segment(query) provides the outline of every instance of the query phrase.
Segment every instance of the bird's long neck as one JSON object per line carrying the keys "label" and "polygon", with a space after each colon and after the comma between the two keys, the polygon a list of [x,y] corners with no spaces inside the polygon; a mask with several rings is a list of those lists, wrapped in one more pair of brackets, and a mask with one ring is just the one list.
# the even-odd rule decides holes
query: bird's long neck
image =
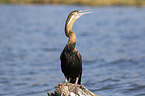
{"label": "bird's long neck", "polygon": [[[65,33],[66,35],[69,39],[68,43],[76,43],[76,36],[75,33],[71,31],[72,27],[75,21],[72,20],[69,20],[69,21],[67,20],[65,25]],[[67,22],[68,21],[68,22]]]}

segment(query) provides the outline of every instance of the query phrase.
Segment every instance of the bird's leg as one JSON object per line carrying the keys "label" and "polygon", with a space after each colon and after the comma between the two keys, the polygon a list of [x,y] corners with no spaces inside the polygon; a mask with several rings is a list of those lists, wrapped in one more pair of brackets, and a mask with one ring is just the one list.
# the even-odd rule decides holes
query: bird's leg
{"label": "bird's leg", "polygon": [[69,82],[68,81],[66,77],[65,79],[65,83]]}
{"label": "bird's leg", "polygon": [[78,82],[78,78],[79,79],[77,76],[75,84],[79,83]]}
{"label": "bird's leg", "polygon": [[69,84],[71,80],[69,77]]}

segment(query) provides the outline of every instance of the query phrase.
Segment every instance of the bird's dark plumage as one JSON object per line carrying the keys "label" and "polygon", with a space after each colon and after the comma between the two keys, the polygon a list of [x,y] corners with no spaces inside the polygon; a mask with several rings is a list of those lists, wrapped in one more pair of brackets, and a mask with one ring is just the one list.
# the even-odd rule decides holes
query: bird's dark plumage
{"label": "bird's dark plumage", "polygon": [[66,46],[63,51],[60,58],[61,58],[61,67],[62,71],[64,74],[66,78],[70,83],[75,83],[76,81],[77,76],[78,78],[78,84],[81,84],[82,67],[82,59],[80,53],[74,49],[75,44],[71,43],[67,45]]}

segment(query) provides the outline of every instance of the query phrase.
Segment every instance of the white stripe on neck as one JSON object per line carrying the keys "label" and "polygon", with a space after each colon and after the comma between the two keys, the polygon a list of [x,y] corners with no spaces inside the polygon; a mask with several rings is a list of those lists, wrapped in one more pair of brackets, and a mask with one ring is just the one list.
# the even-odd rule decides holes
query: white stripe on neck
{"label": "white stripe on neck", "polygon": [[74,16],[74,14],[70,19],[67,25],[69,25],[69,24],[72,20]]}

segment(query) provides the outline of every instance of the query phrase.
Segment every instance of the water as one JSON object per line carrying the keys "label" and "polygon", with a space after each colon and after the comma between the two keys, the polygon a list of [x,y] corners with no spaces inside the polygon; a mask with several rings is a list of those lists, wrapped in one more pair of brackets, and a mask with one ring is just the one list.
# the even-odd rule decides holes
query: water
{"label": "water", "polygon": [[138,8],[136,7],[90,7],[55,5],[0,5],[0,73],[0,96],[47,96],[47,92],[51,91],[52,93],[54,90],[54,86],[64,81],[64,77],[60,69],[60,62],[59,57],[68,39],[66,37],[64,33],[64,29],[65,21],[69,12],[75,9],[84,9],[91,8],[94,13],[88,14],[83,16],[74,23],[73,30],[77,36],[77,48],[81,54],[83,58],[83,71],[82,84],[86,86],[90,90],[100,96],[145,96],[145,21],[145,7]]}

